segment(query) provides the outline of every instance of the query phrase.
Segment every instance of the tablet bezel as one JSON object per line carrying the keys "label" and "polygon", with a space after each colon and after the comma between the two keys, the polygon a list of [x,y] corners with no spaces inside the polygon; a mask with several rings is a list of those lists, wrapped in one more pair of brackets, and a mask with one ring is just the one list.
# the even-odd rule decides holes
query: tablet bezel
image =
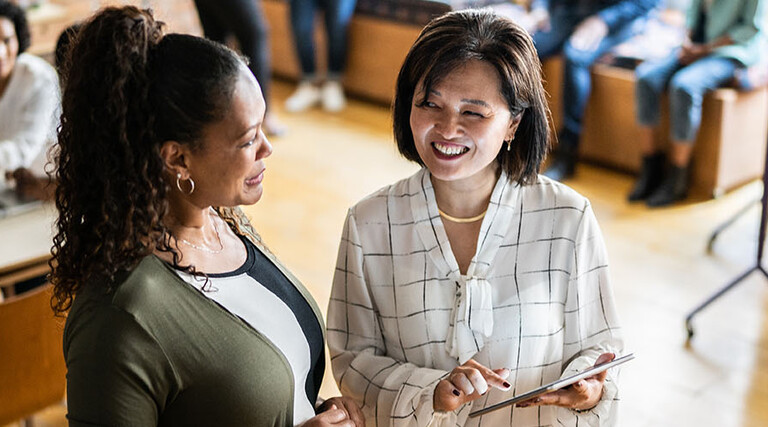
{"label": "tablet bezel", "polygon": [[595,375],[606,370],[634,359],[634,354],[630,353],[613,360],[590,368],[586,370],[568,377],[557,380],[527,392],[479,410],[470,413],[468,417],[476,417],[487,413],[546,393],[564,388],[581,380]]}

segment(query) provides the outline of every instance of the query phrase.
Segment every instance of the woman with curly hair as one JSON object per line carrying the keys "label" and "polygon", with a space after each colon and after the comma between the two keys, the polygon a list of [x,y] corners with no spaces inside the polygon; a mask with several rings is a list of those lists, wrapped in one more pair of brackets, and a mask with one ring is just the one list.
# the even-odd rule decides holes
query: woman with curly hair
{"label": "woman with curly hair", "polygon": [[34,164],[37,171],[42,173],[44,156],[39,155],[43,152],[47,141],[52,140],[55,134],[56,113],[59,102],[59,87],[57,73],[45,60],[24,52],[30,47],[30,35],[28,23],[22,9],[17,5],[6,0],[0,0],[0,187],[4,186],[3,180],[6,174],[14,171],[19,168],[29,168]]}
{"label": "woman with curly hair", "polygon": [[324,369],[324,341],[321,316],[311,296],[265,247],[237,205],[255,203],[261,198],[265,163],[272,149],[263,132],[265,103],[258,84],[242,59],[220,44],[189,35],[165,34],[150,12],[126,7],[105,9],[83,25],[70,52],[72,58],[64,90],[57,170],[56,202],[59,213],[53,251],[54,310],[68,315],[64,336],[64,353],[67,365],[68,418],[70,425],[248,425],[361,426],[359,410],[348,400],[333,398],[314,408]]}

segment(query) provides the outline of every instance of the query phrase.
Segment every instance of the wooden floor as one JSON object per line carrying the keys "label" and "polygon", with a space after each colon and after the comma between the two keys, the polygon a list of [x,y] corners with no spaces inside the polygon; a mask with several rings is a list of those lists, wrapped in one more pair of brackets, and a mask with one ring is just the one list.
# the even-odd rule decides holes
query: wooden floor
{"label": "wooden floor", "polygon": [[[753,183],[715,200],[696,201],[672,208],[653,210],[624,202],[633,178],[601,169],[584,166],[569,184],[591,199],[608,245],[613,283],[625,330],[628,351],[634,351],[638,359],[623,369],[621,381],[622,401],[620,426],[638,427],[669,426],[726,427],[768,425],[768,281],[756,274],[695,319],[696,335],[690,346],[685,345],[684,319],[687,311],[753,263],[757,242],[758,211],[757,206],[720,236],[711,255],[705,252],[709,231],[760,194],[761,184]],[[246,211],[276,255],[307,285],[323,309],[327,304],[340,231],[348,206],[384,185],[409,175],[417,168],[398,157],[392,141],[389,109],[353,100],[344,114],[332,115],[317,111],[299,115],[280,114],[289,131],[286,136],[273,139],[274,154],[267,162],[264,199]],[[37,426],[63,426],[65,409],[55,406],[36,416]],[[328,372],[321,393],[327,397],[338,392]],[[275,99],[283,100],[292,88],[287,84],[276,84]],[[274,109],[280,113],[280,104],[274,103]]]}

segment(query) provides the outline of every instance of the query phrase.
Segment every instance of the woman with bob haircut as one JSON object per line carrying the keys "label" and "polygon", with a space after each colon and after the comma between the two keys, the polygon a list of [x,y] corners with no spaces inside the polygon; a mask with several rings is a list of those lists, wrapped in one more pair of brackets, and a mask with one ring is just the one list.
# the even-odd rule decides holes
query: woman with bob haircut
{"label": "woman with bob haircut", "polygon": [[520,26],[485,9],[450,12],[429,22],[412,47],[399,74],[394,105],[394,132],[401,155],[423,167],[414,175],[376,192],[350,208],[343,231],[328,312],[328,339],[334,374],[343,395],[353,398],[362,408],[369,426],[477,426],[614,425],[618,392],[614,375],[603,373],[556,392],[469,419],[468,412],[483,408],[615,357],[623,347],[607,272],[604,243],[589,201],[564,185],[537,174],[549,144],[548,111],[538,57],[529,35]]}
{"label": "woman with bob haircut", "polygon": [[69,53],[71,60],[65,84],[57,166],[56,203],[59,213],[53,251],[54,311],[68,314],[63,337],[66,365],[69,426],[126,425],[136,426],[209,425],[344,427],[364,426],[361,412],[349,398],[333,398],[315,407],[324,369],[324,340],[320,313],[308,292],[268,251],[238,205],[255,204],[262,196],[265,160],[273,150],[263,131],[266,106],[258,83],[243,59],[222,45],[190,35],[166,34],[149,11],[125,7],[104,9],[83,25]]}

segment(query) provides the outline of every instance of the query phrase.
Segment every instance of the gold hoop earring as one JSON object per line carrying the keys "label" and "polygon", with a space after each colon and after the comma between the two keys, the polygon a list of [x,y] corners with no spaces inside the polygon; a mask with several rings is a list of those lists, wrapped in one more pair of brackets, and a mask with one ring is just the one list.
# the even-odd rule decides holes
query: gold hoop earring
{"label": "gold hoop earring", "polygon": [[194,192],[195,188],[195,184],[191,177],[187,179],[190,183],[191,188],[189,192],[185,192],[181,187],[181,182],[180,184],[181,178],[181,173],[177,173],[177,177],[176,184],[177,188],[180,192],[185,194],[190,195]]}

